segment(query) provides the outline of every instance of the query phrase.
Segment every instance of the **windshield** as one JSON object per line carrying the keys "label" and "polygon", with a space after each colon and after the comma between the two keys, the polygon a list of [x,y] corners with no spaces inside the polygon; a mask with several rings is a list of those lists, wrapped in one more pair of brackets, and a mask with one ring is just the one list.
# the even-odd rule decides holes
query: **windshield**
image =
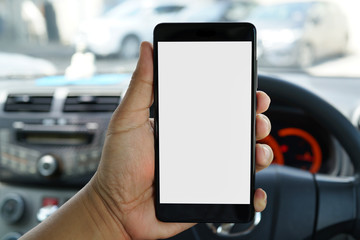
{"label": "windshield", "polygon": [[140,9],[137,3],[135,2],[124,2],[126,3],[119,4],[105,12],[103,16],[109,18],[124,18],[135,15],[139,12],[140,12]]}
{"label": "windshield", "polygon": [[0,78],[35,78],[46,75],[64,75],[72,77],[82,77],[102,73],[115,73],[132,72],[135,67],[138,54],[138,48],[141,41],[152,41],[152,31],[158,22],[189,22],[248,21],[254,23],[258,31],[258,39],[257,54],[260,72],[283,73],[289,72],[313,76],[335,77],[360,77],[360,55],[360,28],[356,25],[360,21],[358,11],[360,4],[355,0],[337,1],[284,1],[280,3],[276,1],[244,0],[214,0],[188,1],[164,0],[160,1],[132,0],[76,0],[72,1],[54,0],[24,0],[12,1],[0,0]]}
{"label": "windshield", "polygon": [[258,22],[256,21],[268,22],[272,24],[280,24],[285,21],[290,23],[293,27],[299,27],[305,24],[306,15],[313,4],[310,2],[305,2],[303,3],[290,3],[270,5],[260,6],[252,13],[248,20]]}

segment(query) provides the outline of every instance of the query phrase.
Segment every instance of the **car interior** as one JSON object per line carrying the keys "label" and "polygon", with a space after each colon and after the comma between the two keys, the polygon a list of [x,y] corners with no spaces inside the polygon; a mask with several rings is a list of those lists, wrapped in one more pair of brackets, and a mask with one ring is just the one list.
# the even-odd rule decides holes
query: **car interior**
{"label": "car interior", "polygon": [[[269,136],[259,142],[270,145],[274,153],[273,164],[255,175],[255,185],[267,191],[267,208],[248,223],[201,223],[169,239],[201,240],[206,239],[318,239],[351,240],[360,238],[360,183],[358,177],[360,170],[360,74],[359,70],[360,56],[360,31],[357,24],[360,20],[357,11],[360,3],[352,0],[202,0],[198,2],[170,0],[149,1],[143,0],[92,0],[88,1],[34,0],[22,0],[12,1],[0,0],[0,240],[16,240],[55,212],[87,183],[97,170],[108,125],[113,112],[125,96],[137,60],[140,41],[152,41],[152,32],[156,24],[163,22],[252,22],[257,29],[258,90],[266,92],[271,97],[271,106],[265,114],[271,119],[272,129]],[[154,115],[151,107],[150,118]]]}

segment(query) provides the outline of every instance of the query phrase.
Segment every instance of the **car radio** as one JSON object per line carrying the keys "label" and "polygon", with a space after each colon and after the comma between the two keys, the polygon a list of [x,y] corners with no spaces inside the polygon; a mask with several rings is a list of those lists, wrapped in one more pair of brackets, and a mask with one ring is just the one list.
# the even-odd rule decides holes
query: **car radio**
{"label": "car radio", "polygon": [[78,185],[83,185],[89,180],[96,170],[101,154],[102,145],[107,124],[109,119],[89,119],[85,122],[78,119],[70,119],[61,118],[57,119],[35,119],[31,121],[12,120],[8,120],[9,127],[5,128],[1,122],[0,135],[0,152],[1,156],[0,167],[0,181],[7,182],[15,182],[41,184]]}
{"label": "car radio", "polygon": [[[91,98],[88,96],[67,97],[61,101],[62,106],[56,111],[56,106],[46,113],[40,112],[12,112],[6,111],[7,107],[6,102],[0,123],[0,181],[10,183],[32,184],[41,185],[81,187],[87,183],[96,171],[100,158],[107,127],[113,111],[120,102],[120,95],[116,96],[98,97]],[[76,103],[68,108],[67,102],[72,102]],[[57,104],[54,97],[52,105]],[[90,103],[97,103],[92,108]],[[73,110],[75,105],[76,111]]]}

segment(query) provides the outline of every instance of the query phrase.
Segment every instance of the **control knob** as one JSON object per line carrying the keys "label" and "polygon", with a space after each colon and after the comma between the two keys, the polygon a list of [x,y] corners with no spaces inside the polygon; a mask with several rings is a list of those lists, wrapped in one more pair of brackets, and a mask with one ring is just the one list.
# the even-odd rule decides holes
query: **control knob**
{"label": "control knob", "polygon": [[38,160],[37,167],[39,174],[45,177],[49,177],[53,176],[58,172],[58,168],[59,168],[57,159],[54,156],[50,155],[44,155]]}
{"label": "control knob", "polygon": [[25,203],[22,197],[18,194],[12,193],[10,193],[5,196],[0,205],[0,213],[2,218],[6,223],[11,224],[18,222],[22,217],[24,215],[25,207]]}
{"label": "control knob", "polygon": [[18,240],[22,235],[19,233],[15,232],[11,232],[7,234],[0,239],[2,240]]}

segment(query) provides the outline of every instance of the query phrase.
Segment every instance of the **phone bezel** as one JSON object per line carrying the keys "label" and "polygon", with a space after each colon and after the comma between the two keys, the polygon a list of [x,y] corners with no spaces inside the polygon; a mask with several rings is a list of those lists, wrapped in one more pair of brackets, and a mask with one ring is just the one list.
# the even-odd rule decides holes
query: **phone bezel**
{"label": "phone bezel", "polygon": [[[156,215],[159,220],[167,222],[248,222],[252,220],[254,216],[253,198],[254,194],[255,158],[255,127],[256,105],[257,74],[256,57],[256,28],[250,23],[161,23],[156,26],[154,30],[154,38],[153,42],[154,46],[154,118],[155,166],[155,203]],[[159,130],[158,126],[159,122],[158,101],[158,41],[192,42],[197,41],[252,41],[252,87],[251,100],[252,104],[251,129],[251,157],[250,204],[169,204],[160,203],[159,180]]]}

